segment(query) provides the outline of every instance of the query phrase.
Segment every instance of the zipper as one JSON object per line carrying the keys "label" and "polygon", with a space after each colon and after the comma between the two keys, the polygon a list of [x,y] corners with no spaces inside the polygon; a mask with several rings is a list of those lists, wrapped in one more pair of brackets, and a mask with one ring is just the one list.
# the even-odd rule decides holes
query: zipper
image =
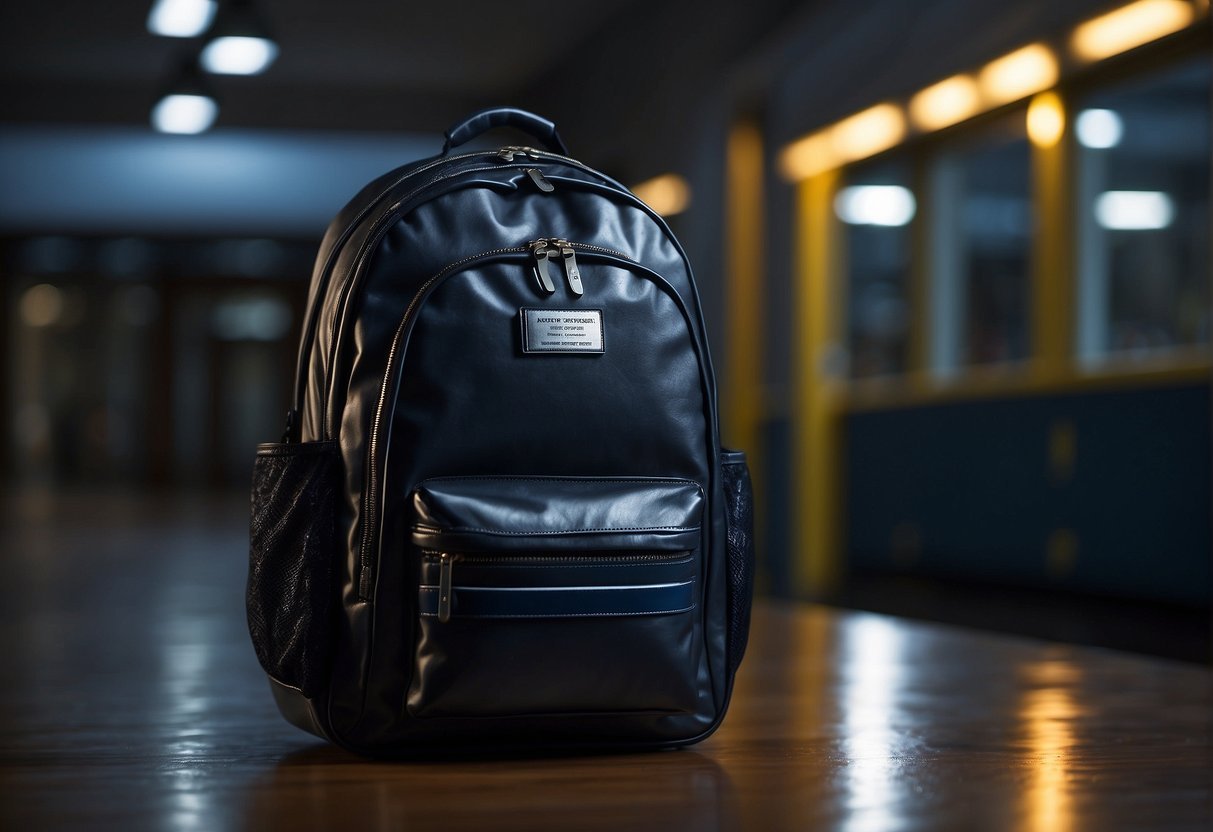
{"label": "zipper", "polygon": [[622,565],[658,562],[675,562],[689,557],[689,552],[685,551],[669,553],[624,553],[585,555],[556,554],[552,555],[498,555],[455,553],[425,550],[422,556],[430,560],[439,560],[439,582],[437,620],[444,623],[450,619],[453,590],[453,571],[455,563],[506,565],[526,564],[531,565],[554,565],[574,563],[618,564]]}
{"label": "zipper", "polygon": [[438,610],[438,621],[444,623],[448,621],[450,617],[454,560],[460,555],[449,553],[439,553],[440,563],[440,572]]}
{"label": "zipper", "polygon": [[541,192],[550,193],[555,190],[555,186],[543,175],[542,171],[537,168],[526,168],[526,172],[534,184]]}
{"label": "zipper", "polygon": [[609,254],[631,261],[629,256],[618,251],[588,244],[575,243],[559,238],[541,238],[528,244],[535,259],[534,276],[539,289],[549,294],[555,293],[555,286],[551,278],[550,263],[553,259],[558,257],[562,263],[570,290],[576,297],[581,297],[584,293],[580,270],[576,258],[576,249]]}
{"label": "zipper", "polygon": [[[469,263],[501,255],[531,252],[536,258],[537,279],[543,287],[542,278],[538,276],[539,250],[545,252],[543,260],[550,259],[552,250],[560,253],[568,269],[569,260],[573,260],[572,268],[576,269],[574,250],[600,254],[621,260],[650,274],[656,274],[622,252],[595,245],[570,242],[566,240],[543,238],[524,245],[498,248],[472,255],[450,264],[421,284],[408,305],[393,336],[381,385],[379,397],[372,420],[368,443],[367,484],[363,500],[363,526],[358,563],[358,587],[360,600],[370,600],[372,587],[372,551],[374,543],[374,530],[378,521],[378,495],[380,490],[378,453],[383,416],[403,340],[422,299],[437,282]],[[563,248],[569,249],[570,257],[564,259]],[[550,271],[546,281],[551,284]],[[578,269],[577,280],[580,285],[580,274]]]}
{"label": "zipper", "polygon": [[[347,226],[347,231],[359,225],[393,190],[409,180],[446,163],[480,158],[511,162],[517,154],[536,161],[558,162],[587,172],[608,182],[612,181],[578,160],[559,154],[526,146],[507,146],[498,150],[477,151],[439,158],[407,172],[377,195]],[[393,203],[388,209],[377,216],[371,224],[372,232],[360,250],[339,292],[338,309],[330,329],[330,353],[328,365],[331,371],[338,322],[343,315],[353,278],[362,268],[368,251],[376,245],[385,231],[380,226],[404,205],[428,189],[444,181],[467,174],[502,169],[499,165],[466,169],[432,179]],[[329,416],[327,403],[331,381],[326,370],[324,382],[323,399],[326,403],[321,418],[321,434],[327,438],[329,431]],[[296,398],[293,405],[297,412],[302,405],[304,369],[302,354],[296,373]],[[537,187],[546,192],[555,189],[538,169],[532,167],[527,170]],[[326,270],[334,263],[340,249],[348,237],[348,233],[331,249]],[[308,328],[314,338],[315,327],[319,325],[319,308],[323,299],[318,296],[316,312]],[[288,421],[297,419],[297,415],[288,414]]]}
{"label": "zipper", "polygon": [[526,146],[505,146],[496,151],[496,155],[503,160],[509,162],[514,161],[514,158],[517,154],[527,158],[538,160],[543,158],[540,151],[532,147]]}
{"label": "zipper", "polygon": [[450,264],[424,282],[412,298],[393,337],[381,386],[379,402],[373,418],[368,446],[369,459],[367,496],[364,503],[364,523],[359,564],[359,597],[364,600],[370,597],[371,581],[369,555],[375,522],[377,481],[376,460],[383,409],[391,379],[391,370],[395,363],[405,329],[421,299],[432,285],[445,276],[466,263],[500,254],[524,252],[528,249],[524,245],[496,249],[470,256]]}

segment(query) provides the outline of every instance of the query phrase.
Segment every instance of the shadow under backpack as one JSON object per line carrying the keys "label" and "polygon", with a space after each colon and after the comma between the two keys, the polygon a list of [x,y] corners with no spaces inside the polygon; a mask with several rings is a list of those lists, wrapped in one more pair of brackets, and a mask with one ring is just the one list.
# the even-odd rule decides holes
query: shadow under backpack
{"label": "shadow under backpack", "polygon": [[[552,122],[521,110],[495,107],[453,126],[440,155],[396,169],[364,187],[330,224],[316,260],[299,353],[295,400],[283,442],[259,446],[254,469],[247,609],[252,640],[280,711],[293,724],[351,750],[373,755],[465,748],[660,748],[691,744],[708,736],[722,720],[748,636],[752,582],[752,501],[745,455],[719,445],[715,383],[700,306],[686,255],[662,219],[622,185],[569,157]],[[452,149],[501,125],[524,131],[550,150],[516,146],[452,154]]]}

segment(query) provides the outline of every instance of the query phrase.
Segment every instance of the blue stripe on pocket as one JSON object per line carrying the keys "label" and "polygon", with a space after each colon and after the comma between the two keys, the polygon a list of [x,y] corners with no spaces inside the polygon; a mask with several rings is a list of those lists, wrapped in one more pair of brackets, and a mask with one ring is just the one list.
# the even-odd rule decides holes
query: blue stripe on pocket
{"label": "blue stripe on pocket", "polygon": [[[473,618],[542,618],[655,615],[684,612],[695,607],[695,581],[675,583],[627,586],[487,587],[453,586],[451,611],[452,617]],[[421,586],[419,595],[420,615],[435,618],[438,613],[438,586]]]}

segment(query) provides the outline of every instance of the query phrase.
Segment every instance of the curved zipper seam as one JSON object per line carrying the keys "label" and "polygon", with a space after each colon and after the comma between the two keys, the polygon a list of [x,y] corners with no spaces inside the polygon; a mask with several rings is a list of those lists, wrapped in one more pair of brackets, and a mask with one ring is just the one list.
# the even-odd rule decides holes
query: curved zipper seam
{"label": "curved zipper seam", "polygon": [[[321,435],[327,439],[330,427],[330,414],[329,399],[332,385],[338,327],[338,322],[343,319],[355,277],[366,264],[367,251],[376,245],[386,232],[386,228],[379,227],[409,201],[417,197],[426,190],[443,182],[466,174],[509,169],[525,169],[533,166],[524,162],[513,163],[511,159],[508,163],[456,171],[444,176],[435,177],[398,200],[371,222],[372,234],[360,248],[354,263],[341,286],[337,306],[329,332],[330,338],[328,361],[324,371],[324,383],[322,394]],[[414,176],[438,166],[444,161],[470,158],[482,155],[491,156],[498,155],[501,150],[472,153],[437,161],[413,171],[396,182],[371,204],[372,208],[393,189]],[[548,158],[582,170],[593,175],[603,177],[598,172],[576,159],[526,147],[527,152],[539,153]],[[353,222],[351,226],[359,223],[372,211],[368,211]]]}
{"label": "curved zipper seam", "polygon": [[418,289],[401,319],[393,338],[381,387],[379,401],[372,423],[368,447],[367,487],[363,515],[364,526],[359,561],[359,600],[370,600],[370,570],[367,556],[371,542],[373,523],[377,510],[375,496],[377,481],[376,466],[378,439],[383,412],[383,404],[386,399],[392,375],[392,370],[404,330],[420,300],[431,286],[443,277],[473,261],[508,253],[524,253],[527,247],[507,247],[481,252],[450,264],[424,282]]}
{"label": "curved zipper seam", "polygon": [[[364,220],[392,191],[412,178],[447,163],[461,161],[480,156],[492,155],[500,151],[476,151],[448,157],[440,157],[430,162],[408,170],[383,189],[360,209],[352,220],[346,223],[345,228],[326,257],[324,267],[320,273],[321,279],[327,281],[324,275],[330,275],[333,267],[341,249],[352,235],[352,230]],[[318,291],[315,306],[315,315],[309,314],[309,324],[305,329],[304,336],[309,342],[307,353],[310,354],[323,299]],[[301,410],[303,394],[306,387],[304,361],[302,359],[295,375],[297,388],[293,393],[293,407]]]}
{"label": "curved zipper seam", "polygon": [[419,196],[426,190],[448,180],[467,174],[525,167],[521,165],[512,164],[467,169],[434,178],[395,202],[386,210],[378,215],[371,224],[372,233],[359,249],[354,262],[341,286],[337,306],[329,331],[330,340],[322,393],[322,407],[321,434],[327,437],[331,427],[329,399],[332,389],[339,323],[344,319],[346,310],[355,281],[355,277],[366,267],[368,254],[378,243],[386,233],[388,227],[386,221],[399,211],[402,205]]}
{"label": "curved zipper seam", "polygon": [[[458,554],[462,564],[486,564],[503,565],[506,560],[509,564],[528,563],[540,564],[551,563],[583,563],[587,561],[615,564],[639,564],[657,562],[681,562],[690,560],[689,549],[667,554],[649,553],[640,553],[624,555],[596,555],[592,554],[578,555],[513,555],[506,553],[490,555],[455,551],[446,554]],[[424,549],[423,556],[431,559],[439,557],[446,550]]]}

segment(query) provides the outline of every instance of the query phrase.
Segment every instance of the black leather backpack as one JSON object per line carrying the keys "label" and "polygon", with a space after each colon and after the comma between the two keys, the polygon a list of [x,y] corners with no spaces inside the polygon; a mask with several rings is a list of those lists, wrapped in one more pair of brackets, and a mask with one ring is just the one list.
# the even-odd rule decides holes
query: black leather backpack
{"label": "black leather backpack", "polygon": [[[747,639],[752,584],[751,495],[744,455],[719,446],[715,384],[700,307],[687,258],[662,219],[623,186],[568,156],[552,122],[519,110],[499,107],[478,113],[448,131],[441,155],[390,172],[364,188],[331,223],[316,261],[299,354],[296,395],[283,442],[259,446],[254,471],[247,606],[252,640],[281,712],[293,724],[350,749],[373,754],[465,746],[670,747],[701,741],[721,722]],[[522,129],[550,150],[518,147],[455,154],[454,148],[498,125]]]}

